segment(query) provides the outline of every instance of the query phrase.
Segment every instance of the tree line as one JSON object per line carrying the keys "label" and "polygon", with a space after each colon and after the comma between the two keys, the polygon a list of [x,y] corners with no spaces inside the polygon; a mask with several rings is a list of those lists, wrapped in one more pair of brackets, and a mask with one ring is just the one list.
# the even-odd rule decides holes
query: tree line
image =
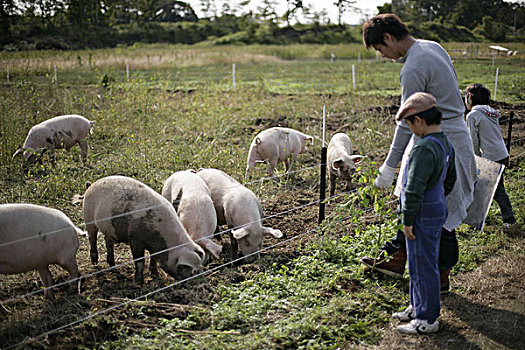
{"label": "tree line", "polygon": [[[0,7],[0,50],[98,48],[140,42],[151,43],[155,42],[192,44],[205,41],[215,44],[251,44],[324,43],[335,44],[361,41],[361,27],[344,24],[344,14],[360,11],[352,0],[330,0],[326,4],[337,9],[337,20],[332,23],[325,8],[317,12],[304,0],[286,0],[286,11],[281,16],[276,12],[278,0],[262,0],[254,11],[249,8],[250,0],[229,1],[225,0],[200,0],[199,9],[204,14],[200,19],[193,8],[185,1],[167,0],[2,0]],[[525,4],[500,0],[394,0],[376,8],[379,13],[395,13],[408,23],[413,33],[419,37],[442,41],[524,41]]]}

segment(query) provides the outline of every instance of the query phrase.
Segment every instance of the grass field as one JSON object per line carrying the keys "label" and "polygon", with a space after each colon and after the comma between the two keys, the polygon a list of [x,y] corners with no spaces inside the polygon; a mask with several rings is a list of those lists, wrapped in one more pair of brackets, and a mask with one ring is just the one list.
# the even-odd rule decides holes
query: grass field
{"label": "grass field", "polygon": [[[101,261],[97,267],[90,264],[88,241],[83,237],[77,257],[82,274],[94,274],[82,279],[79,295],[69,295],[65,288],[57,288],[57,302],[47,302],[40,293],[19,298],[42,287],[37,272],[1,277],[0,301],[11,313],[0,317],[0,347],[5,348],[29,340],[22,348],[108,348],[247,349],[276,348],[333,349],[377,344],[392,312],[407,304],[408,277],[402,280],[363,275],[358,258],[378,252],[383,241],[395,231],[395,197],[388,191],[380,191],[368,186],[387,153],[394,129],[393,115],[399,107],[398,75],[402,65],[376,57],[361,46],[296,46],[198,47],[160,45],[76,52],[0,53],[0,64],[10,69],[9,81],[0,86],[0,203],[25,202],[61,209],[83,230],[82,207],[72,204],[72,196],[84,193],[85,183],[113,174],[131,176],[160,192],[164,181],[175,171],[208,167],[219,168],[242,181],[250,141],[258,131],[277,125],[295,128],[315,137],[315,144],[295,163],[296,175],[288,181],[256,181],[246,185],[258,195],[267,216],[265,225],[281,229],[286,237],[266,240],[260,261],[233,267],[226,253],[203,269],[201,277],[179,284],[165,274],[159,282],[148,275],[142,288],[133,284],[133,265],[119,266],[116,271],[97,272],[106,266],[103,238],[99,238]],[[502,112],[502,131],[506,137],[510,112],[515,112],[510,165],[505,174],[506,185],[519,222],[524,224],[525,114],[525,45],[513,47],[517,56],[497,56],[493,68],[491,54],[484,46],[470,45],[473,57],[454,56],[460,89],[478,81],[493,89],[499,67],[497,99],[493,104]],[[24,173],[19,159],[11,159],[14,152],[22,145],[31,126],[51,117],[69,113],[80,114],[96,122],[90,142],[87,166],[80,163],[78,146],[67,152],[58,150],[56,170],[48,163]],[[353,140],[355,152],[367,156],[361,165],[360,191],[327,202],[327,220],[318,227],[319,174],[322,133],[323,105],[326,109],[326,141],[336,132],[347,132]],[[461,257],[452,274],[460,274],[473,269],[501,249],[523,257],[523,231],[512,235],[502,231],[498,206],[492,204],[483,233],[464,225],[459,230]],[[131,259],[129,246],[117,245],[116,253],[117,264]],[[65,281],[67,273],[59,268],[51,269],[57,282]],[[256,168],[256,179],[266,175],[264,165]],[[232,63],[236,64],[235,89],[232,80]],[[372,205],[364,199],[367,195],[377,201]],[[463,48],[465,44],[455,43],[449,48]],[[334,52],[337,60],[330,62],[330,53]],[[352,83],[352,64],[357,84]],[[54,83],[54,65],[58,76]],[[130,73],[127,81],[126,62]]]}

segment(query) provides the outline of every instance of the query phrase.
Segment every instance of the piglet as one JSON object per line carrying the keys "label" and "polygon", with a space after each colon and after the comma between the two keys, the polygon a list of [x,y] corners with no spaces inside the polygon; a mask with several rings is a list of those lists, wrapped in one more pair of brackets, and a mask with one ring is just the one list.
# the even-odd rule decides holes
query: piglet
{"label": "piglet", "polygon": [[248,156],[245,177],[245,181],[249,181],[253,173],[254,166],[258,162],[266,162],[268,165],[268,176],[273,177],[275,168],[279,162],[284,162],[287,174],[291,171],[293,162],[299,155],[305,151],[306,147],[306,141],[310,141],[313,145],[313,137],[296,130],[290,128],[278,127],[272,127],[261,132],[255,137],[251,143]]}
{"label": "piglet", "polygon": [[217,214],[217,221],[218,225],[222,225],[226,224],[229,228],[234,228],[230,232],[230,236],[232,247],[232,258],[236,259],[238,246],[245,257],[245,261],[249,263],[255,261],[259,256],[259,254],[253,254],[261,250],[264,236],[270,235],[280,239],[283,235],[280,230],[262,226],[263,209],[258,199],[253,192],[222,171],[217,169],[200,169],[197,173],[204,181],[208,187],[211,193],[211,197]]}
{"label": "piglet", "polygon": [[[0,274],[12,274],[23,273],[34,270],[38,271],[43,283],[46,288],[52,286],[52,277],[48,265],[57,264],[69,272],[70,279],[74,280],[79,276],[76,255],[79,245],[78,236],[82,233],[63,212],[55,209],[31,204],[0,204]],[[53,289],[46,289],[44,293],[49,298],[54,298]],[[72,292],[76,291],[79,283],[71,283],[70,288]]]}
{"label": "piglet", "polygon": [[217,218],[210,192],[205,182],[194,172],[190,170],[174,172],[165,182],[162,191],[162,196],[172,203],[177,213],[182,224],[192,239],[207,252],[217,259],[223,247],[216,243],[210,238],[214,233],[217,226]]}
{"label": "piglet", "polygon": [[345,179],[347,184],[346,189],[348,191],[352,189],[352,176],[356,170],[356,164],[360,163],[363,158],[361,155],[353,155],[352,147],[352,143],[349,137],[343,133],[336,133],[330,140],[327,151],[327,163],[329,168],[330,186],[330,196],[333,196],[335,192],[337,178]]}
{"label": "piglet", "polygon": [[95,121],[90,121],[82,116],[78,115],[62,115],[47,120],[32,127],[27,136],[23,146],[13,154],[13,158],[22,153],[24,159],[30,164],[41,161],[42,154],[47,150],[51,152],[51,161],[54,168],[56,164],[55,149],[66,149],[68,152],[75,144],[79,144],[81,152],[81,158],[84,163],[87,159],[88,147],[87,137]]}
{"label": "piglet", "polygon": [[107,261],[110,266],[115,266],[114,249],[114,243],[124,242],[130,245],[135,265],[135,272],[134,281],[139,285],[143,284],[144,258],[144,251],[148,250],[152,254],[157,253],[150,262],[150,270],[152,275],[158,275],[156,260],[160,263],[161,267],[171,276],[177,279],[183,279],[188,277],[201,267],[205,254],[201,247],[194,243],[182,225],[172,204],[158,193],[141,182],[125,176],[109,176],[96,181],[86,190],[83,200],[83,211],[90,242],[90,258],[95,265],[98,261],[97,236],[99,229],[105,236],[107,251]]}

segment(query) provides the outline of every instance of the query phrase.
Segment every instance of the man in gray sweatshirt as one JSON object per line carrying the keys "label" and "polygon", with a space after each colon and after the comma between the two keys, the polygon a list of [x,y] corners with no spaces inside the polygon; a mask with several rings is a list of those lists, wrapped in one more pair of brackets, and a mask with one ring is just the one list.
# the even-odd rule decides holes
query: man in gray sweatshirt
{"label": "man in gray sweatshirt", "polygon": [[[467,216],[467,210],[473,199],[473,191],[477,173],[474,154],[469,132],[463,118],[464,106],[460,90],[458,86],[456,73],[449,55],[440,45],[432,41],[414,39],[409,33],[407,27],[395,14],[381,14],[367,21],[363,27],[363,36],[366,47],[376,49],[385,57],[404,63],[399,79],[402,90],[401,104],[415,92],[428,92],[437,99],[437,108],[442,114],[442,130],[452,143],[456,153],[457,182],[452,192],[446,197],[449,210],[449,214],[443,227],[440,244],[439,265],[442,292],[447,292],[449,287],[448,273],[458,260],[458,246],[455,230]],[[380,188],[391,188],[397,166],[403,157],[402,172],[412,146],[418,140],[417,136],[412,134],[405,120],[397,123],[394,135],[387,158],[379,170],[380,174],[373,183]],[[377,259],[365,257],[361,260],[363,264],[380,272],[399,277],[403,276],[406,260],[406,243],[402,232],[397,232],[396,238],[384,244],[383,250]],[[401,173],[398,177],[398,185],[395,194],[399,193]]]}
{"label": "man in gray sweatshirt", "polygon": [[[496,110],[488,105],[490,98],[490,91],[481,84],[478,83],[470,85],[466,90],[465,95],[465,103],[468,110],[470,110],[467,116],[467,125],[470,132],[475,154],[483,158],[508,166],[509,162],[509,154],[504,142],[499,124],[500,113]],[[504,182],[503,175],[501,175],[494,197],[500,208],[504,227],[510,226],[516,223],[515,217],[510,200],[504,186]]]}

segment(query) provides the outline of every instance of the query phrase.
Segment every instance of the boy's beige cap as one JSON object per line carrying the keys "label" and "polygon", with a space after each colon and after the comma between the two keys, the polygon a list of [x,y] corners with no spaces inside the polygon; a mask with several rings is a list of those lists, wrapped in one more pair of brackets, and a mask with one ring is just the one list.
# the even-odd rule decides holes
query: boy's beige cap
{"label": "boy's beige cap", "polygon": [[432,108],[436,106],[436,99],[431,94],[423,92],[417,92],[412,95],[406,100],[398,111],[395,118],[398,122],[405,118],[414,115]]}

